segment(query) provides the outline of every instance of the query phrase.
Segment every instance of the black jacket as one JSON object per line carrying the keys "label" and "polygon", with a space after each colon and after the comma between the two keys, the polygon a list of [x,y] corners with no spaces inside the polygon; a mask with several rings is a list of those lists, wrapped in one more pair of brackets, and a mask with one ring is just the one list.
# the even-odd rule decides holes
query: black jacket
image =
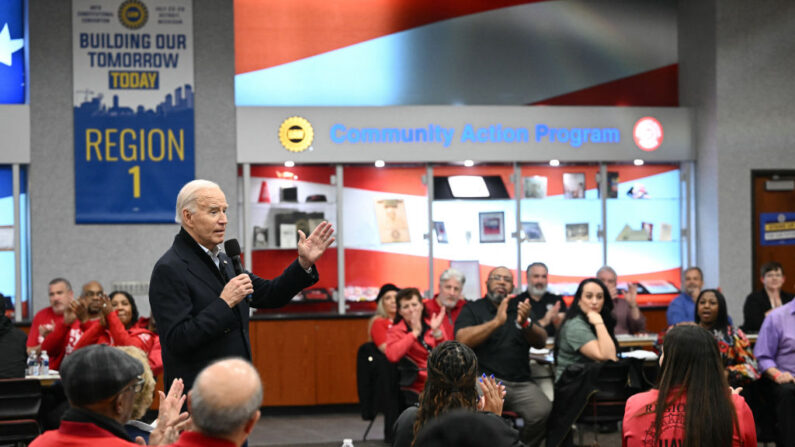
{"label": "black jacket", "polygon": [[[149,297],[152,314],[155,318],[162,347],[165,385],[167,389],[175,378],[182,378],[186,389],[190,389],[197,374],[206,366],[217,359],[233,356],[251,359],[249,336],[249,305],[245,299],[232,309],[219,297],[227,281],[211,259],[185,230],[181,229],[172,246],[155,265],[150,281]],[[303,289],[318,281],[317,267],[312,266],[312,273],[308,274],[296,260],[279,276],[269,281],[250,274],[254,287],[252,307],[258,308],[282,306]],[[235,276],[231,261],[225,254],[219,252],[219,259],[228,279]]]}

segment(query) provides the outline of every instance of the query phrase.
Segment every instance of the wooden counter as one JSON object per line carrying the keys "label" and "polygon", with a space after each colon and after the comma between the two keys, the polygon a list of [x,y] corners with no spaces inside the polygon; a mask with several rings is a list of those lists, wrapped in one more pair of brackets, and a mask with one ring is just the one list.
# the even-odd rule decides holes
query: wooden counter
{"label": "wooden counter", "polygon": [[264,386],[263,406],[298,406],[358,403],[356,383],[356,354],[359,346],[368,340],[367,328],[369,319],[368,315],[364,316],[315,319],[253,319],[250,323],[250,338],[254,365],[259,372]]}

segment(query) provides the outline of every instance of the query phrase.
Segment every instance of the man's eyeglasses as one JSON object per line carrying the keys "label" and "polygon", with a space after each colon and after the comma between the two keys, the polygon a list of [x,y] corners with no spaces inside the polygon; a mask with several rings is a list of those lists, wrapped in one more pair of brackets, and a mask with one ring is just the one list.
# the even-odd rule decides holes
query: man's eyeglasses
{"label": "man's eyeglasses", "polygon": [[512,283],[513,279],[511,276],[510,276],[493,275],[489,277],[489,280],[498,281],[502,281],[510,283]]}
{"label": "man's eyeglasses", "polygon": [[96,296],[100,296],[100,297],[104,295],[103,291],[89,291],[91,290],[83,292],[83,296],[88,298]]}

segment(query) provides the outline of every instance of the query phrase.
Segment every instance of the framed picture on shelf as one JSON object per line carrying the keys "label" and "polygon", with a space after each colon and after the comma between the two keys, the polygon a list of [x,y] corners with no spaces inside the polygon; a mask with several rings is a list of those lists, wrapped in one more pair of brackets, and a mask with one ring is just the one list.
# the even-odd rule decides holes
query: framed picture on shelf
{"label": "framed picture on shelf", "polygon": [[[607,193],[606,197],[614,199],[618,197],[618,190],[620,181],[619,178],[619,173],[614,171],[607,171],[607,182],[606,187]],[[601,189],[597,186],[597,193],[598,197],[601,197]],[[597,184],[599,186],[599,178],[600,176],[597,172],[596,176]]]}
{"label": "framed picture on shelf", "polygon": [[563,179],[564,197],[571,199],[581,199],[585,198],[585,174],[581,172],[579,173],[563,173]]}
{"label": "framed picture on shelf", "polygon": [[547,194],[547,177],[538,175],[527,177],[524,178],[524,198],[545,198]]}
{"label": "framed picture on shelf", "polygon": [[568,242],[589,241],[589,223],[574,223],[572,224],[566,224],[565,231],[566,229],[566,241]]}
{"label": "framed picture on shelf", "polygon": [[521,222],[522,232],[522,240],[528,242],[545,242],[545,238],[538,222]]}
{"label": "framed picture on shelf", "polygon": [[490,243],[505,242],[505,227],[504,212],[500,211],[501,212],[483,212],[479,213],[480,243]]}
{"label": "framed picture on shelf", "polygon": [[448,239],[446,231],[444,222],[434,221],[433,224],[437,243],[448,243]]}
{"label": "framed picture on shelf", "polygon": [[253,226],[253,238],[252,249],[263,249],[267,248],[268,242],[268,229],[264,227],[258,226]]}

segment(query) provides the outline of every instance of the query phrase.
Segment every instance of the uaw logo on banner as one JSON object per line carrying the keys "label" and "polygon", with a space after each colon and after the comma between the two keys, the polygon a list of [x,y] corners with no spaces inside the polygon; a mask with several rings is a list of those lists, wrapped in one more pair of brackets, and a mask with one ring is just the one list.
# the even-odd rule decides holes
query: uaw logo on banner
{"label": "uaw logo on banner", "polygon": [[278,132],[279,139],[282,145],[290,152],[302,152],[311,147],[313,141],[314,135],[313,129],[308,120],[298,116],[294,116],[286,119],[281,125]]}
{"label": "uaw logo on banner", "polygon": [[652,117],[644,117],[637,121],[633,129],[633,135],[636,145],[641,149],[648,152],[656,150],[662,143],[664,135],[663,128],[659,121]]}
{"label": "uaw logo on banner", "polygon": [[173,203],[182,185],[194,178],[194,119],[192,9],[191,0],[73,0],[73,62],[75,93],[74,121],[75,129],[75,202],[77,223],[174,222]]}

